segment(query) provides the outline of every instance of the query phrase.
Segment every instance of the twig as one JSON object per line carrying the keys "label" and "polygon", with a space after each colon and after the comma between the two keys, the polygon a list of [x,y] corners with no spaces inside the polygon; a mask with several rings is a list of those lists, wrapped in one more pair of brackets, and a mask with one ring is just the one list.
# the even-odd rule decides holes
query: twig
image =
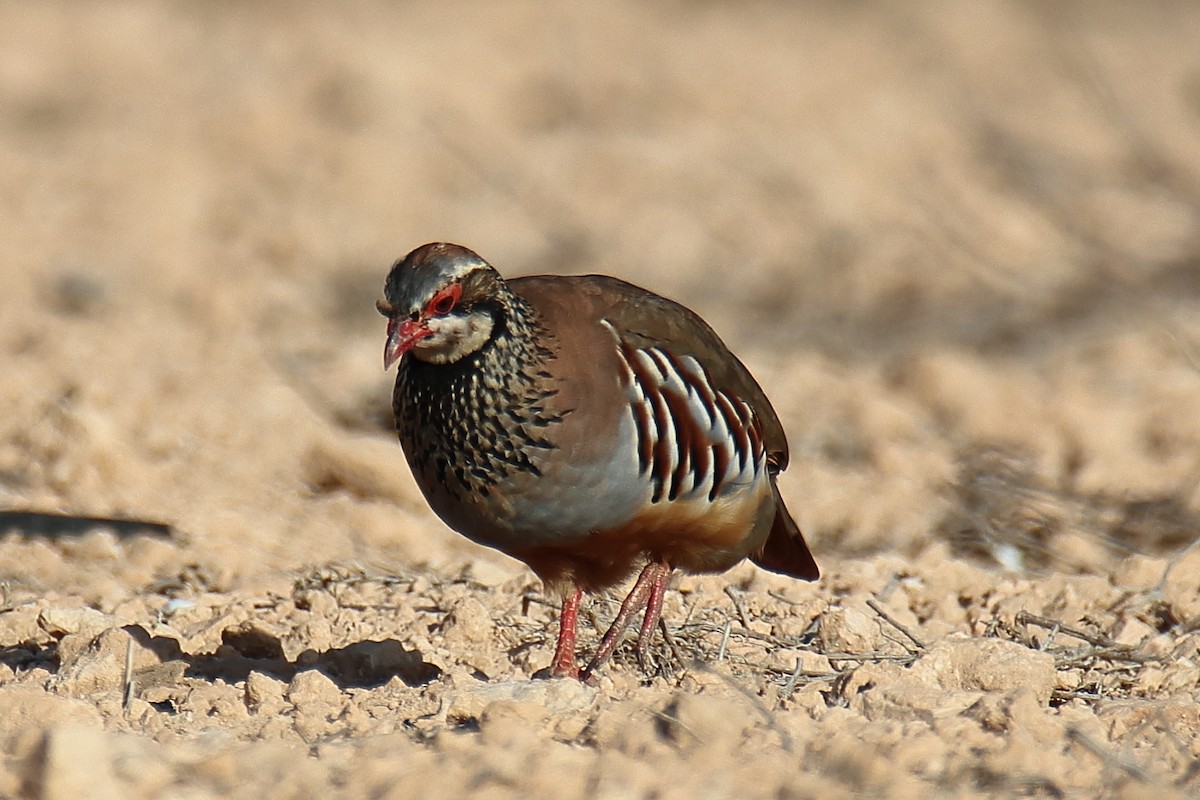
{"label": "twig", "polygon": [[704,739],[675,715],[670,714],[665,711],[651,709],[650,712],[653,716],[678,728],[691,736],[697,743],[703,743]]}
{"label": "twig", "polygon": [[127,646],[124,669],[124,688],[122,705],[123,711],[127,712],[131,704],[134,694],[135,688],[133,670],[134,672],[134,661],[133,638],[131,635],[127,641]]}
{"label": "twig", "polygon": [[723,661],[725,657],[732,627],[732,621],[726,621],[722,633],[722,637],[716,659],[717,663]]}
{"label": "twig", "polygon": [[1096,659],[1115,661],[1122,661],[1132,664],[1141,665],[1161,661],[1161,658],[1134,652],[1128,647],[1123,645],[1117,645],[1112,647],[1097,647],[1080,651],[1073,651],[1061,652],[1056,659],[1056,668],[1060,669],[1083,665]]}
{"label": "twig", "polygon": [[901,581],[898,575],[892,575],[885,586],[875,594],[876,599],[882,601],[886,601],[889,596],[901,585]]}
{"label": "twig", "polygon": [[802,659],[797,658],[795,668],[782,689],[781,693],[782,699],[790,698],[794,691],[797,682],[802,673]]}
{"label": "twig", "polygon": [[1169,559],[1162,576],[1154,591],[1156,593],[1161,593],[1165,591],[1168,580],[1171,573],[1178,564],[1192,551],[1200,545],[1200,539],[1196,539],[1178,552]]}
{"label": "twig", "polygon": [[731,586],[726,585],[724,589],[725,593],[729,596],[734,605],[744,629],[751,630],[750,621],[741,596],[739,592]]}
{"label": "twig", "polygon": [[1057,630],[1098,647],[1131,650],[1131,647],[1119,644],[1108,637],[1100,634],[1094,634],[1080,628],[1066,624],[1060,621],[1030,613],[1026,611],[1021,611],[1016,614],[1015,621],[1022,624],[1032,624],[1050,630]]}
{"label": "twig", "polygon": [[1147,783],[1151,778],[1146,771],[1138,764],[1130,759],[1116,755],[1075,726],[1071,726],[1067,728],[1066,734],[1068,739],[1078,744],[1106,764],[1117,768],[1125,772],[1136,780]]}
{"label": "twig", "polygon": [[[731,630],[731,634],[740,637],[769,643],[775,648],[784,648],[802,645],[798,640],[771,635],[748,629],[742,628],[735,630]],[[724,631],[726,627],[732,628],[732,623],[728,622],[723,627],[719,627],[712,623],[704,622],[692,623],[689,627],[697,630],[715,632]]]}
{"label": "twig", "polygon": [[1077,699],[1092,703],[1107,699],[1107,696],[1097,691],[1076,690],[1055,688],[1052,692],[1052,696],[1056,699],[1063,701]]}
{"label": "twig", "polygon": [[918,649],[925,649],[926,645],[922,640],[892,617],[884,610],[880,604],[873,599],[867,599],[866,604],[885,621],[907,637]]}
{"label": "twig", "polygon": [[767,593],[769,597],[792,606],[798,606],[802,605],[810,601],[804,600],[797,601],[787,597],[781,592],[777,590],[769,590]]}
{"label": "twig", "polygon": [[781,741],[782,748],[787,752],[793,752],[793,741],[790,735],[786,730],[779,726],[774,716],[759,697],[735,680],[701,661],[696,661],[693,666],[699,670],[715,676],[744,696],[760,714],[769,728],[775,731]]}
{"label": "twig", "polygon": [[897,654],[889,654],[877,652],[864,654],[846,653],[821,653],[831,661],[883,662],[893,662],[901,664],[907,664],[915,661],[918,657],[917,653]]}
{"label": "twig", "polygon": [[664,619],[660,617],[658,621],[663,637],[669,648],[677,664],[686,672],[687,668],[682,651],[676,639]]}

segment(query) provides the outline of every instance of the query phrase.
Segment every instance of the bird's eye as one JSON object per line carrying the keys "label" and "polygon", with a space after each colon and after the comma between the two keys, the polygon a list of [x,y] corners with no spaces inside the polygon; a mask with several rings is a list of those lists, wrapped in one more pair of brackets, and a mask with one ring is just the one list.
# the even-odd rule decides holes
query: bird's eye
{"label": "bird's eye", "polygon": [[427,312],[437,315],[443,315],[448,313],[454,309],[461,297],[462,290],[460,285],[454,284],[438,292],[430,301],[427,307]]}

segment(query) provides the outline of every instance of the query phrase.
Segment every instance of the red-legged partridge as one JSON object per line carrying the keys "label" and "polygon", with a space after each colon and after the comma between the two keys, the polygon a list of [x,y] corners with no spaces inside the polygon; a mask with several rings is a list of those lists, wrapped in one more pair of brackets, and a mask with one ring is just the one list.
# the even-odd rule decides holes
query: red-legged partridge
{"label": "red-legged partridge", "polygon": [[[385,367],[400,361],[392,402],[400,441],[416,480],[436,515],[464,536],[522,560],[563,599],[559,636],[549,674],[586,678],[610,657],[627,627],[644,608],[636,652],[644,663],[672,569],[698,574],[724,571],[747,557],[765,569],[808,580],[818,578],[818,568],[776,488],[775,475],[788,465],[788,449],[782,425],[755,379],[702,319],[685,307],[621,280],[604,276],[534,276],[506,280],[476,253],[455,244],[433,243],[416,249],[392,266],[378,310],[388,318]],[[607,589],[628,577],[640,565],[641,573],[592,659],[581,673],[575,661],[576,620],[581,593]]]}

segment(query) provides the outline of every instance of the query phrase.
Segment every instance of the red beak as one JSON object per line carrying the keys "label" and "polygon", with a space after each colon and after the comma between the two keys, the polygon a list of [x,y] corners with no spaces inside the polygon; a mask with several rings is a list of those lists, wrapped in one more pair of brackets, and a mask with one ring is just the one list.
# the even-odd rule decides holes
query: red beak
{"label": "red beak", "polygon": [[388,369],[406,353],[414,347],[416,343],[432,333],[429,328],[424,326],[423,321],[414,321],[409,319],[399,320],[391,317],[388,322],[384,358],[384,369]]}

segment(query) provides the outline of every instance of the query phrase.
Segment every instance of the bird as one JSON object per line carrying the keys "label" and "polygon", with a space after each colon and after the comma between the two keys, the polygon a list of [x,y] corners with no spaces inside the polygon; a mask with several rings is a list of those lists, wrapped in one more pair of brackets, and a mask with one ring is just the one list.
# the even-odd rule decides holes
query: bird
{"label": "bird", "polygon": [[[377,310],[387,319],[384,370],[399,362],[392,399],[397,435],[415,481],[434,513],[455,532],[524,562],[562,602],[556,646],[550,666],[535,675],[590,680],[613,653],[638,615],[642,614],[635,654],[643,670],[672,574],[721,573],[747,558],[765,570],[812,581],[820,571],[775,482],[790,459],[784,429],[760,385],[708,324],[688,307],[617,278],[601,275],[537,275],[505,279],[490,263],[465,246],[436,241],[414,249],[391,266]],[[577,664],[577,622],[581,598],[620,585],[641,570],[587,665]]]}

